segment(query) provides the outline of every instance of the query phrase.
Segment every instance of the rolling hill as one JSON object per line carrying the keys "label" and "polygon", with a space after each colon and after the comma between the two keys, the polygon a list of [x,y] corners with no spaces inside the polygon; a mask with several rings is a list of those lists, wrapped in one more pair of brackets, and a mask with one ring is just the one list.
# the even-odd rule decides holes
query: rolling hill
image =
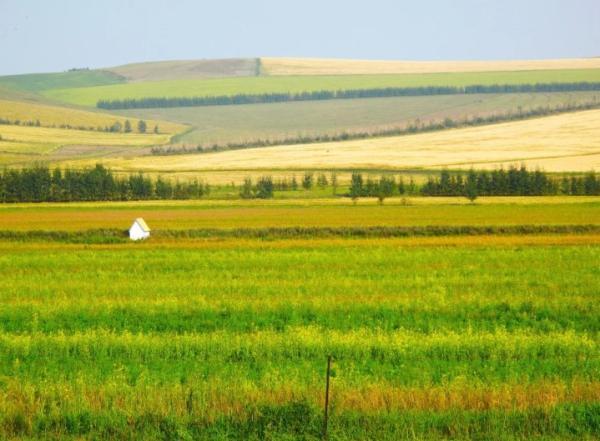
{"label": "rolling hill", "polygon": [[[407,136],[315,144],[284,146],[188,155],[139,157],[134,160],[107,159],[106,164],[117,170],[133,172],[137,170],[172,172],[243,170],[268,170],[343,169],[426,169],[446,167],[467,169],[471,167],[482,168],[495,168],[501,165],[526,163],[533,168],[538,166],[550,171],[588,171],[594,168],[600,168],[600,110],[588,111],[508,123]],[[92,165],[84,162],[78,165]]]}
{"label": "rolling hill", "polygon": [[[530,109],[573,111],[580,104],[600,106],[600,92],[593,91],[469,94],[324,100],[241,105],[98,111],[94,108],[99,100],[143,99],[149,97],[182,97],[290,93],[407,87],[464,87],[476,85],[524,85],[562,83],[600,82],[600,59],[469,62],[427,62],[249,58],[243,59],[168,61],[131,64],[97,70],[84,69],[58,73],[17,75],[0,78],[0,118],[13,124],[17,120],[42,127],[0,126],[0,164],[25,164],[41,160],[53,163],[82,160],[81,165],[101,160],[122,170],[133,171],[138,169],[179,172],[236,170],[236,180],[240,170],[259,170],[315,168],[429,168],[442,166],[471,167],[489,167],[516,161],[524,161],[553,170],[583,170],[596,166],[597,145],[593,128],[596,113],[583,112],[514,123],[400,137],[381,137],[362,140],[298,145],[200,155],[150,156],[150,147],[205,146],[251,143],[266,140],[274,142],[291,138],[333,136],[357,133],[378,134],[406,127],[506,115],[518,115]],[[136,127],[138,119],[146,120],[151,131],[154,126],[161,127],[157,136],[143,135],[138,139],[127,133],[108,134],[101,130],[116,122],[124,125],[126,118]],[[556,121],[581,124],[577,140],[562,126],[555,126]],[[584,146],[576,145],[583,138]]]}

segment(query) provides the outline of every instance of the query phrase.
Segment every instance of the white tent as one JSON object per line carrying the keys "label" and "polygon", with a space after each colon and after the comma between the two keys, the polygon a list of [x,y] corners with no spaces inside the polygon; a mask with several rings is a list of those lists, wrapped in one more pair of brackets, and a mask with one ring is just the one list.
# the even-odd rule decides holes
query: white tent
{"label": "white tent", "polygon": [[129,236],[131,240],[136,240],[145,239],[150,236],[150,229],[146,223],[143,218],[136,218],[129,230]]}

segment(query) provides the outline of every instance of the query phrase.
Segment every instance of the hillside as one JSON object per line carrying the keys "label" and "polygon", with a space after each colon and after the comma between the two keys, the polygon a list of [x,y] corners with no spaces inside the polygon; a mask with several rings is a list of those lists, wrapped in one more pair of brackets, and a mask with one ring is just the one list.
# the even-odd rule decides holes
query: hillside
{"label": "hillside", "polygon": [[225,77],[256,76],[260,70],[260,63],[259,59],[250,58],[246,59],[240,58],[238,59],[218,59],[200,60],[166,61],[150,62],[129,64],[110,68],[106,68],[106,71],[112,72],[124,78],[130,82],[135,82],[202,78]]}
{"label": "hillside", "polygon": [[181,107],[161,109],[140,109],[117,112],[128,117],[174,121],[188,125],[194,129],[177,138],[175,144],[193,147],[199,146],[211,147],[215,144],[222,146],[232,143],[252,143],[253,141],[295,139],[299,137],[361,133],[375,133],[386,130],[405,129],[411,125],[441,123],[447,118],[457,121],[476,116],[481,117],[548,107],[553,108],[567,104],[600,103],[600,91],[594,92],[535,93],[523,94],[479,94],[456,96],[451,95],[334,100],[226,106]]}
{"label": "hillside", "polygon": [[538,166],[550,171],[587,171],[600,168],[600,109],[516,122],[414,135],[328,143],[272,147],[189,155],[140,157],[135,160],[106,159],[106,164],[118,170],[129,171],[141,170],[174,172],[224,170],[264,170],[345,169],[359,168],[386,169],[451,167],[464,168],[476,167],[494,168],[502,164],[526,163],[532,168]]}
{"label": "hillside", "polygon": [[[482,140],[496,138],[512,145],[484,152],[469,139],[454,138],[459,131],[423,134],[421,138],[391,136],[416,127],[426,131],[458,126],[463,120],[478,121],[477,125],[544,114],[562,113],[600,106],[600,91],[568,89],[579,84],[600,83],[600,59],[546,60],[494,62],[387,62],[355,60],[335,60],[250,58],[242,59],[164,61],[132,64],[99,70],[80,70],[58,73],[17,75],[0,78],[0,120],[22,127],[0,126],[0,164],[29,164],[40,160],[52,162],[101,159],[130,172],[138,169],[171,171],[218,170],[236,169],[235,179],[239,178],[239,170],[361,167],[365,168],[398,167],[477,166],[535,159],[535,165],[548,165],[550,170],[579,170],[595,166],[590,156],[584,162],[567,138],[557,154],[555,146],[544,145],[531,122],[523,122],[530,129],[507,135],[496,127],[483,126],[471,129]],[[264,94],[299,94],[316,93],[306,101],[99,111],[95,108],[99,100],[145,99],[151,97],[201,97]],[[423,96],[369,97],[369,91],[396,88],[493,86],[500,85],[525,86],[527,93],[514,90],[460,93],[425,92]],[[151,148],[160,146],[163,152],[180,149],[248,147],[284,141],[301,145],[232,152],[215,155],[165,157],[149,156]],[[151,130],[158,125],[159,136],[141,135],[143,139],[135,140],[123,128],[127,118],[136,129],[139,119],[144,119]],[[358,98],[332,99],[318,94],[338,90],[367,91]],[[562,84],[554,90],[526,89],[537,84]],[[337,142],[355,136],[380,136],[372,139]],[[116,122],[122,133],[103,135]],[[591,139],[584,153],[589,154],[597,144]],[[556,156],[572,158],[555,164]],[[43,128],[63,131],[44,133]],[[337,141],[318,144],[323,139]]]}

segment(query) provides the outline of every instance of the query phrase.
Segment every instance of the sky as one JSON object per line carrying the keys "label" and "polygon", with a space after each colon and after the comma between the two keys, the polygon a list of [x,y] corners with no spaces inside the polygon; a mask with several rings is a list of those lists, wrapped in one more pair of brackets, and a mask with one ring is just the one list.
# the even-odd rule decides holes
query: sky
{"label": "sky", "polygon": [[0,75],[35,72],[61,71],[76,67],[99,68],[144,61],[268,56],[424,60],[465,60],[534,59],[600,56],[600,0],[294,0],[168,0],[0,0]]}

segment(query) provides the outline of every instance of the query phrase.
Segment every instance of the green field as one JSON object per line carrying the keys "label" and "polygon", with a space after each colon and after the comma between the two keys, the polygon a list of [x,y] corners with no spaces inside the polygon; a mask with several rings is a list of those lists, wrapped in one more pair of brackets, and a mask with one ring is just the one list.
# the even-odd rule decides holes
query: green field
{"label": "green field", "polygon": [[54,73],[26,74],[0,77],[0,87],[5,87],[9,89],[14,89],[33,92],[40,92],[52,89],[73,88],[78,88],[96,86],[102,86],[116,84],[124,82],[124,78],[114,73],[100,70],[85,70],[83,71],[77,71]]}
{"label": "green field", "polygon": [[502,72],[456,73],[378,75],[297,76],[253,77],[213,79],[171,80],[122,84],[104,86],[69,88],[60,87],[42,92],[46,97],[74,104],[95,106],[99,100],[120,100],[129,98],[210,96],[288,92],[294,93],[308,91],[362,89],[394,87],[451,86],[509,84],[522,84],[564,82],[600,81],[600,69],[581,69],[579,70],[558,70]]}
{"label": "green field", "polygon": [[170,108],[166,109],[140,109],[117,112],[128,117],[171,121],[190,125],[195,129],[177,138],[177,142],[186,145],[207,145],[246,142],[256,140],[279,140],[301,136],[334,135],[346,132],[373,132],[395,128],[405,128],[417,120],[424,124],[442,121],[446,118],[457,120],[494,114],[500,114],[540,107],[556,107],[560,105],[600,102],[600,92],[569,92],[563,93],[505,94],[464,95],[380,98],[278,103],[251,105]]}
{"label": "green field", "polygon": [[[3,275],[0,303],[0,437],[75,439],[320,439],[326,356],[335,357],[331,397],[330,440],[462,439],[595,439],[600,432],[600,378],[599,239],[587,237],[586,244],[542,242],[528,247],[526,238],[513,237],[511,242],[456,239],[454,243],[412,243],[391,239],[217,240],[159,239],[140,244],[99,245],[0,241],[0,270]],[[65,210],[72,212],[62,226],[77,218],[77,204]],[[447,207],[437,206],[441,218]]]}

